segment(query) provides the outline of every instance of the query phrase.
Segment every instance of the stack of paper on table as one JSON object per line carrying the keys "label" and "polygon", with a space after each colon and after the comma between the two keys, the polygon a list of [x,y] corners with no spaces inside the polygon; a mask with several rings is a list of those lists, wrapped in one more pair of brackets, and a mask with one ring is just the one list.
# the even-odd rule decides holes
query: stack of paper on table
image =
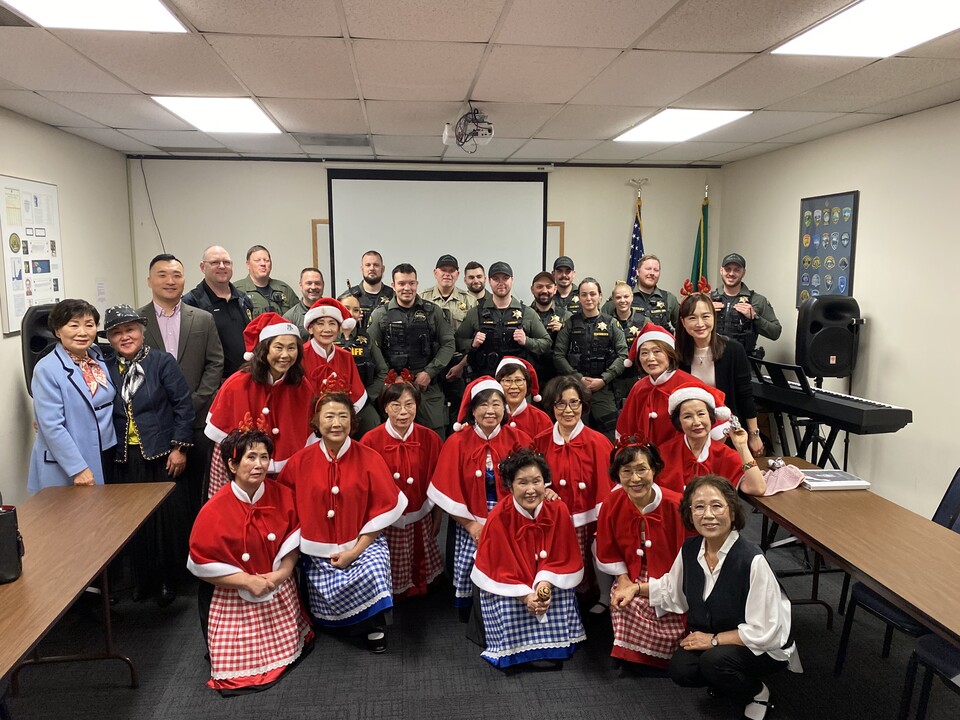
{"label": "stack of paper on table", "polygon": [[803,470],[805,478],[802,484],[806,489],[815,491],[822,490],[837,490],[868,489],[871,483],[847,472],[835,469],[819,469],[817,470]]}

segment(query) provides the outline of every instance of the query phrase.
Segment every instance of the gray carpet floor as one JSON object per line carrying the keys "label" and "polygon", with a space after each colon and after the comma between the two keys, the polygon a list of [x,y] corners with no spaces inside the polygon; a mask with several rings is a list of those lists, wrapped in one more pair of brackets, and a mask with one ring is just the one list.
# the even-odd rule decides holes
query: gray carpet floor
{"label": "gray carpet floor", "polygon": [[[443,587],[426,598],[403,602],[395,610],[395,623],[388,630],[388,653],[372,656],[357,642],[320,634],[313,653],[275,687],[260,694],[225,699],[203,685],[209,676],[196,609],[195,588],[188,588],[171,607],[160,609],[152,603],[133,604],[127,597],[115,608],[115,646],[134,660],[141,673],[141,688],[129,689],[127,667],[116,661],[29,667],[22,672],[19,696],[6,701],[15,720],[78,718],[201,718],[208,720],[243,718],[336,718],[344,720],[460,718],[484,720],[540,717],[555,720],[656,720],[739,717],[742,710],[723,699],[710,699],[704,690],[683,689],[662,677],[623,677],[609,654],[612,639],[608,620],[586,622],[588,639],[561,671],[503,675],[480,658],[478,647],[466,640],[447,590]],[[896,718],[912,639],[897,633],[890,658],[880,659],[884,625],[863,611],[857,613],[844,674],[836,679],[832,672],[843,619],[838,615],[831,631],[826,628],[824,609],[813,605],[794,608],[795,635],[805,673],[782,672],[769,680],[776,706],[769,716],[778,720]],[[40,645],[47,654],[97,650],[102,646],[101,622],[77,607],[69,612]],[[960,697],[935,680],[928,718],[960,718]],[[796,548],[769,551],[769,559],[777,570],[797,569],[804,564],[803,551]],[[823,575],[820,596],[837,606],[842,573]],[[810,577],[784,578],[784,586],[792,599],[810,595]],[[746,536],[758,540],[759,515],[751,514]]]}

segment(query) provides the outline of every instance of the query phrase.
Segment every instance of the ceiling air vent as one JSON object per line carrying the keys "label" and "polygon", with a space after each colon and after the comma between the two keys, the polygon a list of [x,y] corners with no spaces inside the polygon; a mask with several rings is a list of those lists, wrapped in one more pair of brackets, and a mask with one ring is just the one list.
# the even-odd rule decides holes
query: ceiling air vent
{"label": "ceiling air vent", "polygon": [[368,135],[346,134],[317,133],[291,133],[300,145],[335,147],[371,147]]}

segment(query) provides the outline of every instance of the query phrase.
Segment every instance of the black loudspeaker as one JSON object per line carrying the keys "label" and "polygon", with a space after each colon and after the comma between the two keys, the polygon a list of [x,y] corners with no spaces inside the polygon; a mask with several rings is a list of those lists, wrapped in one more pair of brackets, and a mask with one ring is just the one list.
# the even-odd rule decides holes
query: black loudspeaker
{"label": "black loudspeaker", "polygon": [[859,306],[855,299],[841,296],[823,296],[808,298],[799,308],[796,342],[796,362],[809,377],[849,377],[853,372],[857,358],[859,339],[859,327],[862,322]]}
{"label": "black loudspeaker", "polygon": [[32,396],[31,386],[34,368],[39,360],[52,351],[58,341],[48,327],[48,317],[55,304],[46,304],[28,308],[22,319],[21,331],[22,359],[25,379],[28,393]]}

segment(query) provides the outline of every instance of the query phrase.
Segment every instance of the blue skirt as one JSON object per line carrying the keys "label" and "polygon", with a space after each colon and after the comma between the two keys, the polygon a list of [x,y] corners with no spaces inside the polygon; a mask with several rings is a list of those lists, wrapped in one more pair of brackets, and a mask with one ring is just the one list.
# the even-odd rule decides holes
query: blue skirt
{"label": "blue skirt", "polygon": [[[473,602],[473,584],[470,577],[474,565],[477,548],[477,544],[470,535],[460,524],[455,523],[455,542],[453,568],[453,583],[455,590],[455,607],[471,607]],[[497,502],[488,500],[487,505],[488,513],[496,506]]]}
{"label": "blue skirt", "polygon": [[480,601],[487,646],[480,656],[496,667],[502,669],[538,660],[565,660],[573,655],[576,643],[584,641],[586,637],[580,616],[574,590],[553,588],[551,604],[543,622],[529,612],[521,598],[499,596],[480,589]]}
{"label": "blue skirt", "polygon": [[304,572],[308,590],[310,610],[315,622],[324,627],[342,627],[356,624],[393,607],[389,551],[386,541],[382,534],[348,567],[344,569],[334,567],[328,559],[306,555],[302,556]]}

